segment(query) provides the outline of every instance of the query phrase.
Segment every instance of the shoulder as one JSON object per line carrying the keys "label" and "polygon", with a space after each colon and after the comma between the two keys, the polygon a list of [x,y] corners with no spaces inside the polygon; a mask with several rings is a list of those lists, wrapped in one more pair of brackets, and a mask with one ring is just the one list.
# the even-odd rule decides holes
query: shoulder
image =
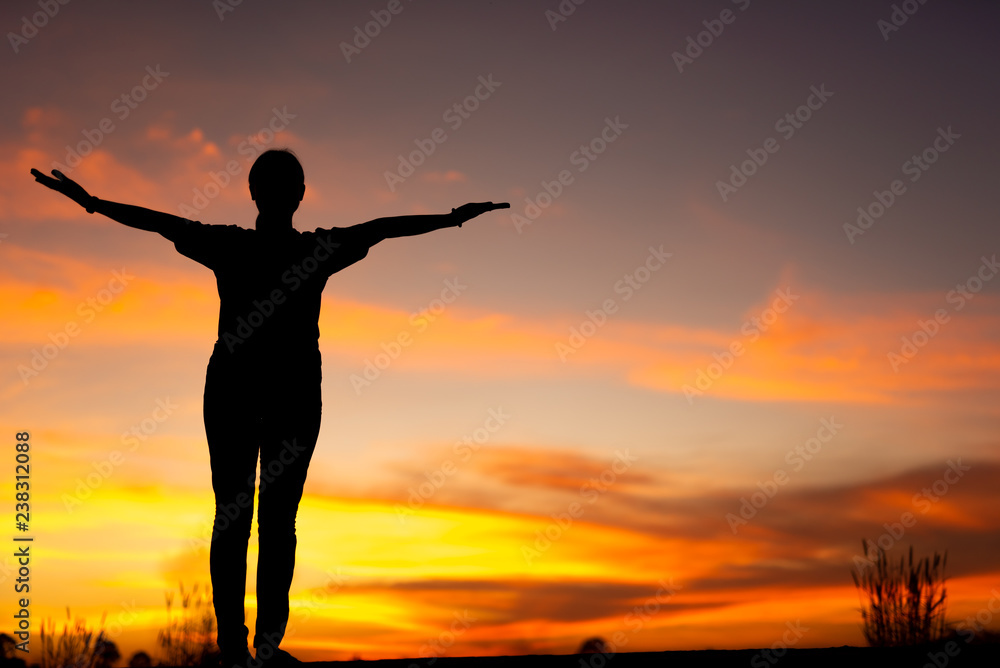
{"label": "shoulder", "polygon": [[340,227],[330,227],[328,228],[318,228],[310,232],[302,232],[302,237],[317,237],[321,236],[326,237],[331,237],[342,238],[349,233],[350,228]]}
{"label": "shoulder", "polygon": [[371,230],[359,224],[347,227],[316,228],[315,232],[303,233],[303,238],[308,237],[311,242],[330,245],[334,247],[358,249],[359,248],[369,249],[375,243],[371,238]]}
{"label": "shoulder", "polygon": [[330,275],[366,257],[371,246],[351,228],[319,228],[312,232],[304,232],[301,236],[304,254],[309,255],[320,262],[326,275]]}
{"label": "shoulder", "polygon": [[176,240],[193,241],[213,241],[234,240],[240,238],[249,238],[253,231],[236,225],[207,224],[197,221],[187,220],[176,232]]}
{"label": "shoulder", "polygon": [[318,228],[311,232],[302,232],[301,239],[306,243],[310,245],[319,245],[331,251],[335,249],[356,246],[360,240],[358,235],[349,228],[339,227],[332,227],[330,228]]}
{"label": "shoulder", "polygon": [[177,228],[169,238],[173,242],[177,251],[186,256],[214,269],[218,261],[230,250],[250,241],[252,237],[252,231],[235,225],[214,225],[188,220]]}
{"label": "shoulder", "polygon": [[217,224],[206,224],[195,221],[191,221],[193,222],[208,233],[233,236],[240,235],[248,236],[254,232],[253,230],[232,224],[225,225]]}

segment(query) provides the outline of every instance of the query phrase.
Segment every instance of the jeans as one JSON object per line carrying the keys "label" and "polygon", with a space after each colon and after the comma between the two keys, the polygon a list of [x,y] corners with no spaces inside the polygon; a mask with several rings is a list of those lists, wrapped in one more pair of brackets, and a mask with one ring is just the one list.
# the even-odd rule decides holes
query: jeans
{"label": "jeans", "polygon": [[259,356],[237,360],[217,347],[208,366],[204,399],[204,418],[209,449],[216,510],[210,554],[210,568],[218,630],[218,645],[224,653],[238,652],[247,647],[248,634],[244,608],[247,568],[247,551],[251,529],[258,454],[262,465],[258,515],[259,557],[256,581],[258,611],[254,647],[270,642],[276,647],[284,634],[289,615],[288,595],[293,575],[296,545],[295,518],[320,427],[321,405],[321,375],[318,349],[296,357]]}

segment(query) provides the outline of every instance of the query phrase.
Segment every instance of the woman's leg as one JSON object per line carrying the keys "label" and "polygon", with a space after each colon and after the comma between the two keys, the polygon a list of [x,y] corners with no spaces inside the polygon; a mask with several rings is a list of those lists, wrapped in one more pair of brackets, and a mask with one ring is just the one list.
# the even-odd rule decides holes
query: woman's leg
{"label": "woman's leg", "polygon": [[210,364],[207,376],[203,407],[206,432],[209,448],[216,509],[210,553],[210,568],[218,630],[217,641],[224,658],[239,657],[246,651],[249,631],[245,623],[245,598],[248,544],[251,530],[258,449],[257,435],[259,418],[255,414],[253,396],[242,374],[227,372]]}
{"label": "woman's leg", "polygon": [[259,554],[257,584],[258,611],[254,644],[258,649],[258,656],[266,657],[277,647],[285,633],[289,615],[289,592],[294,570],[296,545],[295,520],[308,468],[319,432],[321,411],[320,375],[311,369],[309,373],[295,378],[291,384],[277,382],[283,391],[280,396],[273,395],[270,410],[266,410],[261,443],[261,475],[258,516]]}

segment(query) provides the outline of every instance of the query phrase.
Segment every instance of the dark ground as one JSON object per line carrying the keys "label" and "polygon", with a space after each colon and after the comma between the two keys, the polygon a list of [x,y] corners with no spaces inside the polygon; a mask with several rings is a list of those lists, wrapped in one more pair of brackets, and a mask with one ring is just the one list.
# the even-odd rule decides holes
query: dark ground
{"label": "dark ground", "polygon": [[315,662],[304,664],[310,668],[338,668],[371,664],[371,668],[632,668],[649,666],[678,667],[733,666],[757,668],[776,666],[783,668],[803,667],[816,668],[834,667],[839,668],[924,668],[950,668],[954,666],[982,667],[1000,667],[1000,644],[971,645],[953,641],[949,643],[919,648],[888,648],[846,647],[811,649],[789,649],[779,657],[771,650],[709,650],[623,653],[617,654],[537,655],[506,657],[445,657],[433,659],[404,659],[369,661]]}

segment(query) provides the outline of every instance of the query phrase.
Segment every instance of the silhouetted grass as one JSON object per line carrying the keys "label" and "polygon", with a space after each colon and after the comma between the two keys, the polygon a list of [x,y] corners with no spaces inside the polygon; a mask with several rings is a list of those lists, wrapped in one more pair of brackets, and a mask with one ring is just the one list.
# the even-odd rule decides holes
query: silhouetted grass
{"label": "silhouetted grass", "polygon": [[[915,561],[912,546],[907,558],[901,557],[898,562],[890,562],[884,550],[880,546],[862,540],[863,549],[869,556],[870,565],[852,570],[852,577],[859,592],[868,600],[862,602],[863,633],[870,646],[877,647],[896,647],[934,642],[944,637],[946,632],[945,616],[946,604],[945,569],[947,558],[947,550],[942,556],[935,552],[932,559],[928,557]],[[868,548],[875,550],[874,560]]]}
{"label": "silhouetted grass", "polygon": [[171,591],[165,592],[168,621],[167,626],[158,633],[157,642],[161,649],[160,664],[168,666],[205,666],[215,664],[220,653],[215,641],[216,625],[211,589],[206,585],[202,588],[197,582],[191,590],[185,591],[183,583],[178,583],[179,594],[176,599],[180,606],[175,615],[175,592]]}
{"label": "silhouetted grass", "polygon": [[107,613],[102,616],[100,630],[96,632],[88,627],[83,619],[72,620],[70,608],[66,607],[67,619],[60,634],[56,635],[56,624],[50,619],[43,621],[40,627],[40,635],[42,650],[40,663],[42,668],[93,668],[101,665],[114,645],[107,637],[103,628]]}

